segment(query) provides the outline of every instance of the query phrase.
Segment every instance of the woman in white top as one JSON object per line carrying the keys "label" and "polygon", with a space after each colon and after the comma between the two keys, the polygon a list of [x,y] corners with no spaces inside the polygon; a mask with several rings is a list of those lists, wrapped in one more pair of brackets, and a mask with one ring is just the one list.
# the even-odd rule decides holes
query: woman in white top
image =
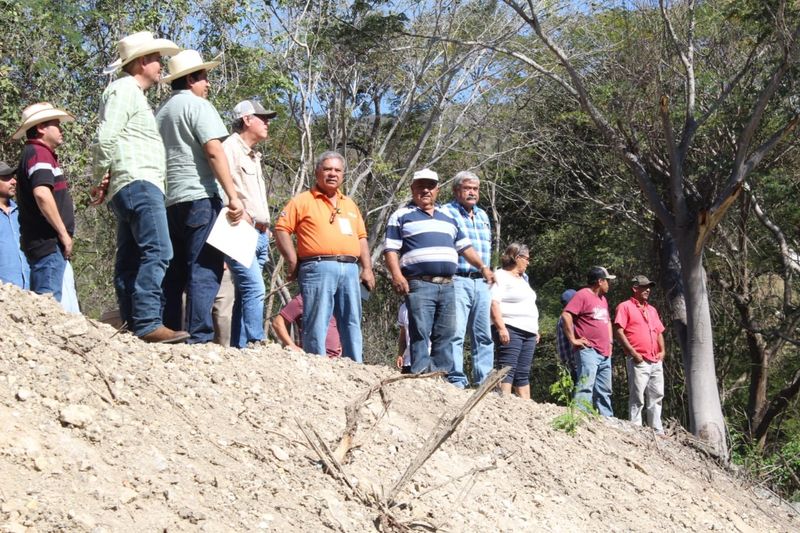
{"label": "woman in white top", "polygon": [[517,243],[512,243],[506,249],[501,258],[501,268],[495,272],[495,284],[491,287],[492,303],[491,307],[492,329],[496,349],[495,368],[511,367],[500,385],[503,395],[511,394],[512,390],[522,399],[530,399],[530,370],[536,345],[539,339],[538,311],[536,305],[536,294],[530,286],[525,272],[529,262],[529,250],[527,246]]}

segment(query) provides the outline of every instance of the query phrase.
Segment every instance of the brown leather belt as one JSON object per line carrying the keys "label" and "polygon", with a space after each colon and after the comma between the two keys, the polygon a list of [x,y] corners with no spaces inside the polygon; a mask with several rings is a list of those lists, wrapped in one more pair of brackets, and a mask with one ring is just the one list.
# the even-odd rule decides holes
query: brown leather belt
{"label": "brown leather belt", "polygon": [[321,255],[317,256],[305,257],[299,259],[299,263],[313,262],[326,261],[334,261],[344,263],[355,263],[358,261],[358,257],[347,255]]}
{"label": "brown leather belt", "polygon": [[260,232],[261,233],[265,233],[268,229],[270,224],[266,223],[254,223],[254,228]]}

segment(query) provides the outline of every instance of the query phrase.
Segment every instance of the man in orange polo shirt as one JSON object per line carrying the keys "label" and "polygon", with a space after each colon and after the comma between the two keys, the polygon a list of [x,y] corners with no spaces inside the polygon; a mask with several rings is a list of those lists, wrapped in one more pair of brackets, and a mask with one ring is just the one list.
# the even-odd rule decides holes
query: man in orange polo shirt
{"label": "man in orange polo shirt", "polygon": [[[294,197],[281,212],[274,226],[276,245],[287,264],[287,281],[298,279],[304,303],[303,310],[303,346],[305,351],[325,356],[326,352],[325,341],[331,315],[335,316],[341,339],[343,355],[362,363],[362,344],[361,323],[362,311],[360,281],[371,291],[375,285],[364,222],[357,205],[339,190],[344,178],[344,159],[338,152],[326,151],[318,159],[315,169],[316,183],[313,188]],[[292,244],[291,234],[296,235],[297,247]]]}

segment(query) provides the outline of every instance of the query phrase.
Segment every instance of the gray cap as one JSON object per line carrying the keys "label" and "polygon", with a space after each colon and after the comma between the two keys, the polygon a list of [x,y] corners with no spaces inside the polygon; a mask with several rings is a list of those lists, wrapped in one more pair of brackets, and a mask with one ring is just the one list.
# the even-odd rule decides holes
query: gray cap
{"label": "gray cap", "polygon": [[633,286],[640,287],[651,287],[655,286],[655,282],[649,280],[646,276],[642,275],[635,275],[632,280]]}
{"label": "gray cap", "polygon": [[259,102],[251,100],[245,100],[238,103],[233,109],[233,116],[234,120],[250,115],[255,115],[271,119],[275,118],[277,116],[277,112],[270,110],[266,110]]}
{"label": "gray cap", "polygon": [[2,161],[0,161],[0,176],[7,176],[12,174],[16,172],[16,167],[10,167],[6,162]]}

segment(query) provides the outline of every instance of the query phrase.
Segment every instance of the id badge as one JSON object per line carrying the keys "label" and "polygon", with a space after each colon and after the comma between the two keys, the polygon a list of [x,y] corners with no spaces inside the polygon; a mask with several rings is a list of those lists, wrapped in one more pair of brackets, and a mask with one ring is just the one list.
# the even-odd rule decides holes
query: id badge
{"label": "id badge", "polygon": [[345,216],[337,217],[341,233],[344,235],[353,235],[353,230],[349,219]]}

